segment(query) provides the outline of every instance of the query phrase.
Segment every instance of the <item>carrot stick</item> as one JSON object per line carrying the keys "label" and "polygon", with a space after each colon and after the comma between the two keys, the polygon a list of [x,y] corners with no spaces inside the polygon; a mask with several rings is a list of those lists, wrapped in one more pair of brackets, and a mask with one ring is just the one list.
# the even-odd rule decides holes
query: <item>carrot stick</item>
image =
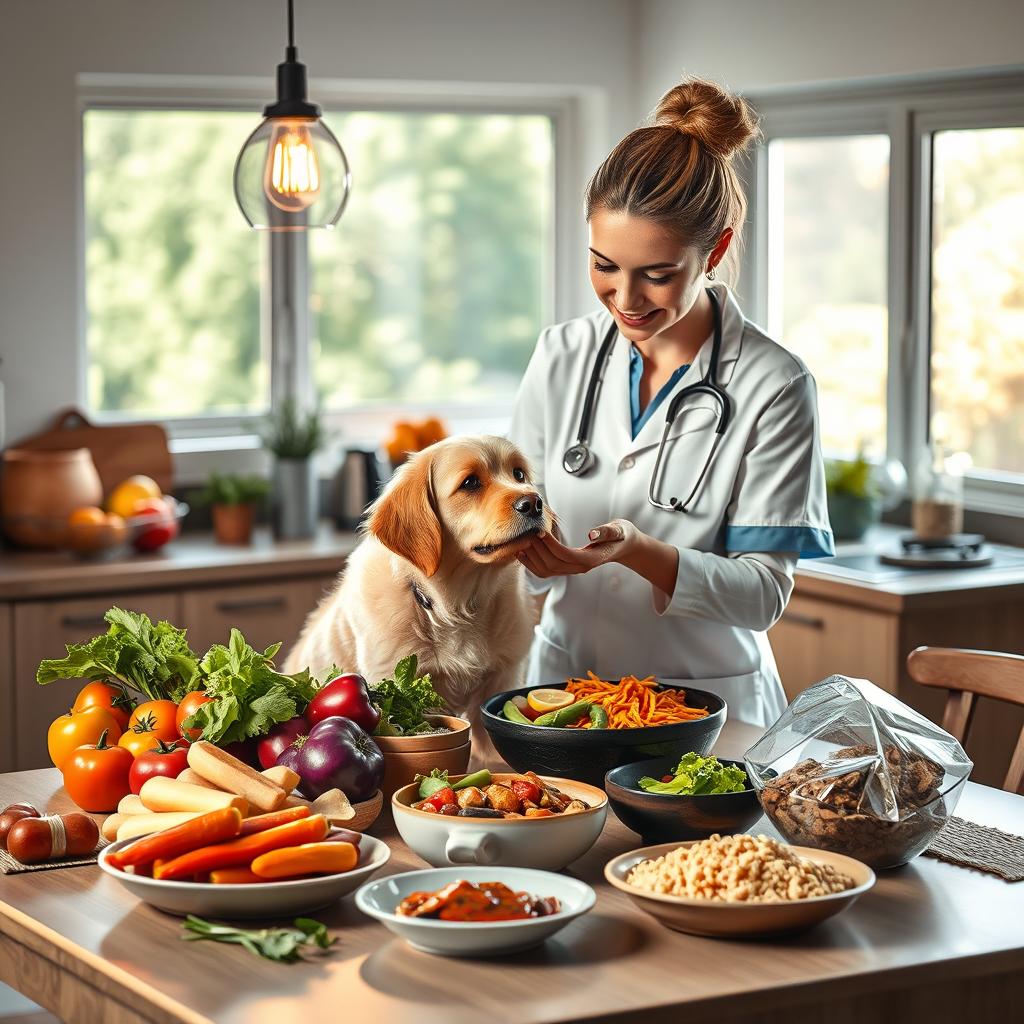
{"label": "carrot stick", "polygon": [[151,863],[158,858],[176,858],[192,850],[238,836],[242,820],[239,810],[233,806],[209,812],[177,826],[144,838],[110,855],[109,862],[119,869]]}
{"label": "carrot stick", "polygon": [[254,874],[248,865],[242,865],[231,867],[220,868],[210,872],[209,881],[213,884],[243,884],[261,883],[267,880]]}
{"label": "carrot stick", "polygon": [[312,843],[273,850],[253,859],[251,869],[254,874],[265,879],[274,879],[314,873],[339,873],[352,870],[358,863],[359,855],[354,845],[342,842]]}
{"label": "carrot stick", "polygon": [[154,871],[154,877],[160,879],[176,879],[184,876],[247,863],[262,854],[278,848],[323,840],[330,828],[324,815],[311,815],[261,832],[193,850],[178,857]]}
{"label": "carrot stick", "polygon": [[294,806],[244,819],[238,836],[242,837],[254,834],[310,816],[312,812],[309,806],[303,805]]}

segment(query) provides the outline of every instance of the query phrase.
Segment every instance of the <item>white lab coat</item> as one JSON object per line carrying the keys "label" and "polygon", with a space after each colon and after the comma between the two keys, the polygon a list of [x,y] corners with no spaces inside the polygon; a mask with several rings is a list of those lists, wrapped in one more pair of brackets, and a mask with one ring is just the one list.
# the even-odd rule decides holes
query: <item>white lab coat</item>
{"label": "white lab coat", "polygon": [[[730,717],[760,725],[771,725],[787,705],[765,630],[737,624],[751,618],[748,608],[732,617],[720,580],[736,552],[786,552],[790,574],[797,552],[805,556],[833,554],[826,504],[814,382],[803,363],[747,321],[725,285],[715,284],[724,322],[717,380],[732,400],[732,417],[700,491],[685,513],[657,509],[648,502],[649,482],[672,395],[704,375],[712,349],[709,337],[692,365],[633,440],[629,396],[629,341],[619,334],[611,352],[593,416],[590,443],[597,465],[585,476],[570,476],[562,466],[563,453],[576,439],[584,396],[596,353],[612,319],[604,310],[548,328],[542,333],[521,385],[509,434],[529,458],[542,492],[557,517],[566,544],[583,546],[592,527],[619,517],[680,550],[676,589],[667,603],[643,577],[616,563],[581,574],[540,580],[527,574],[534,592],[549,591],[530,653],[527,684],[560,684],[591,669],[604,678],[651,675],[719,693],[728,703]],[[695,396],[683,403],[667,442],[660,500],[689,495],[711,443],[717,408],[708,396]],[[707,609],[715,605],[721,621],[710,621]]]}

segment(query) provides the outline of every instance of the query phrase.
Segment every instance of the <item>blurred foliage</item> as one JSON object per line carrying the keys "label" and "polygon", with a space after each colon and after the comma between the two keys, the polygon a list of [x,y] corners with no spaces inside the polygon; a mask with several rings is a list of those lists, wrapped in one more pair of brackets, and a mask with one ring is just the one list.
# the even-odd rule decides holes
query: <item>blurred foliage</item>
{"label": "blurred foliage", "polygon": [[862,453],[852,460],[826,459],[825,464],[826,487],[829,494],[843,494],[858,498],[876,497],[879,492],[872,479],[872,466]]}
{"label": "blurred foliage", "polygon": [[936,134],[933,164],[934,236],[932,310],[932,439],[949,451],[969,451],[975,468],[1024,473],[1024,141],[1024,128],[952,130]]}
{"label": "blurred foliage", "polygon": [[542,115],[380,113],[327,114],[326,121],[343,144],[353,168],[353,195],[336,232],[310,234],[313,329],[313,361],[317,389],[328,407],[369,401],[480,401],[495,397],[511,398],[550,310],[552,230],[553,144],[551,120]]}
{"label": "blurred foliage", "polygon": [[236,207],[232,187],[233,164],[239,148],[253,125],[253,114],[231,112],[89,110],[84,121],[88,397],[91,410],[166,418],[211,413],[261,412],[269,406],[269,382],[260,329],[261,236],[249,230]]}
{"label": "blurred foliage", "polygon": [[259,476],[245,476],[229,474],[212,473],[198,498],[202,503],[212,505],[230,505],[254,503],[265,497],[271,487],[269,481]]}

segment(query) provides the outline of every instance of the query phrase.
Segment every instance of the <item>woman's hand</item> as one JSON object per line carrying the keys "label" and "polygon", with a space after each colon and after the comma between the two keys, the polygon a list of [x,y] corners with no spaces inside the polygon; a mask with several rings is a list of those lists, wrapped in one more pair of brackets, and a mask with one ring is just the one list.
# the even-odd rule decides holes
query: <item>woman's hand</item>
{"label": "woman's hand", "polygon": [[552,532],[547,532],[532,539],[530,545],[517,556],[524,566],[532,573],[540,578],[585,573],[598,566],[623,560],[635,544],[640,533],[630,521],[617,519],[606,524],[596,527],[589,532],[589,543],[583,548],[568,547],[555,537]]}

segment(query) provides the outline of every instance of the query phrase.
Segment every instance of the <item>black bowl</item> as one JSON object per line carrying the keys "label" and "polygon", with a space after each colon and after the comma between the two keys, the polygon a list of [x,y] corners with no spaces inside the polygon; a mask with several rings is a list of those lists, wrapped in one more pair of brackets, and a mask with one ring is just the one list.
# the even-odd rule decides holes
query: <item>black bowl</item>
{"label": "black bowl", "polygon": [[[716,833],[727,834],[744,832],[760,818],[763,812],[755,789],[751,787],[738,793],[690,796],[647,792],[638,786],[639,779],[646,776],[658,779],[673,772],[679,760],[679,754],[623,765],[608,772],[604,783],[610,805],[622,823],[652,843],[701,839]],[[721,764],[744,768],[744,762],[719,758]]]}
{"label": "black bowl", "polygon": [[507,720],[502,714],[503,705],[513,697],[527,694],[538,687],[527,687],[501,693],[487,700],[481,707],[482,721],[499,755],[517,772],[533,771],[537,774],[569,778],[602,788],[608,770],[630,763],[662,755],[678,757],[690,750],[705,755],[717,740],[727,716],[727,704],[722,698],[710,692],[667,683],[662,688],[685,689],[688,706],[709,710],[706,717],[684,722],[644,728],[591,730],[525,725]]}

